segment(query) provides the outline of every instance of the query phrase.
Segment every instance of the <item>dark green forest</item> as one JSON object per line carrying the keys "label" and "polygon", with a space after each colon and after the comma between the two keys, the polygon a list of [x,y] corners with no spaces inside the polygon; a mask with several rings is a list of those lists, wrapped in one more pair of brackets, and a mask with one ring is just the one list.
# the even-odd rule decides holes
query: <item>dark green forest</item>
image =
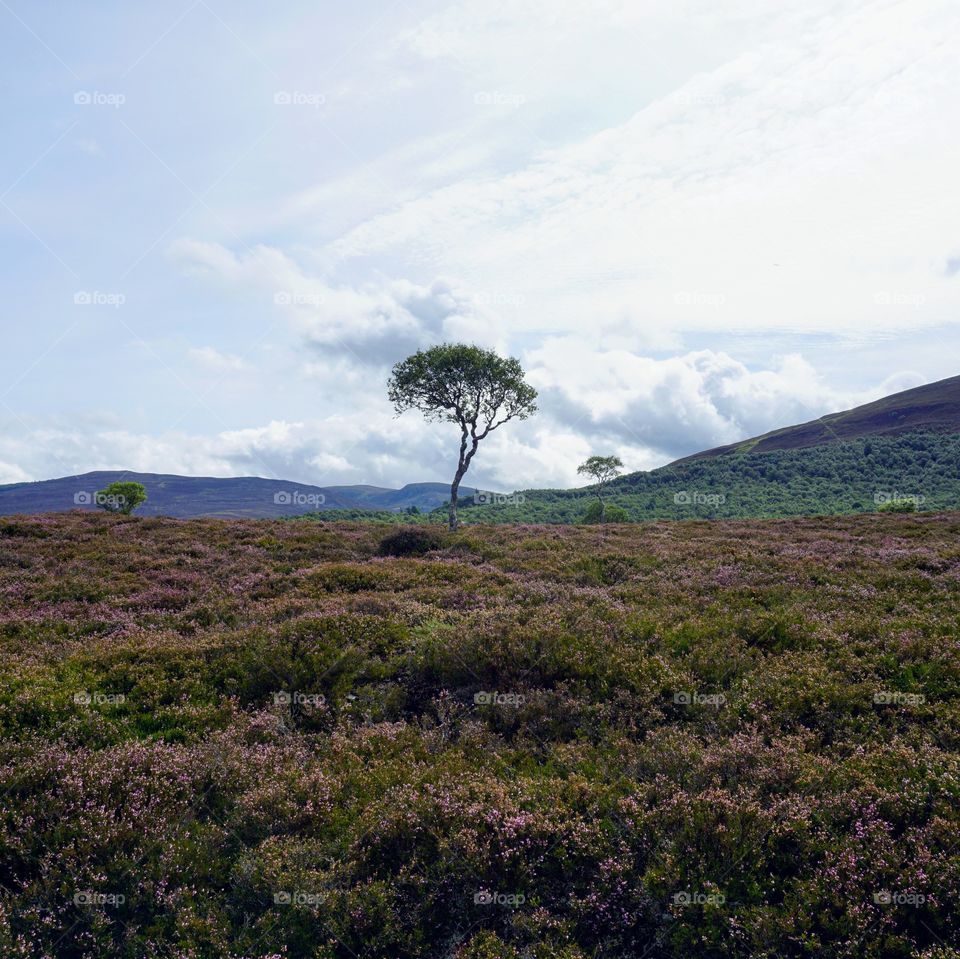
{"label": "dark green forest", "polygon": [[[890,508],[896,500],[923,510],[960,509],[960,435],[931,432],[914,432],[891,437],[874,437],[836,442],[806,449],[730,454],[623,476],[609,485],[606,501],[625,510],[630,521],[703,518],[767,518],[871,512]],[[500,498],[506,502],[477,505],[472,504],[472,487],[461,490],[463,522],[532,523],[579,523],[595,498],[591,487],[573,490],[526,490]],[[300,518],[328,521],[371,520],[396,523],[437,522],[443,509],[421,514],[355,510],[339,511],[330,510]]]}

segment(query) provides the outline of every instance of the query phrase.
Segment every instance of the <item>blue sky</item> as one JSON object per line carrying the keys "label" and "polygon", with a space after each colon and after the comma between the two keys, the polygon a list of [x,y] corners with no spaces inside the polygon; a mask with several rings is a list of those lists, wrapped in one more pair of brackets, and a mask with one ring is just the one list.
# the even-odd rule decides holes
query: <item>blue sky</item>
{"label": "blue sky", "polygon": [[541,395],[541,416],[498,433],[474,464],[472,481],[497,488],[574,484],[576,464],[592,453],[618,452],[631,469],[652,468],[688,452],[829,412],[902,388],[956,374],[960,293],[960,128],[953,122],[960,85],[960,16],[947,1],[781,3],[776,0],[486,0],[267,4],[202,0],[166,4],[0,0],[3,150],[0,155],[0,294],[5,348],[0,352],[0,483],[109,468],[389,485],[449,478],[457,440],[446,427],[392,414],[383,388],[391,364],[416,348],[445,340],[469,340],[521,357]]}

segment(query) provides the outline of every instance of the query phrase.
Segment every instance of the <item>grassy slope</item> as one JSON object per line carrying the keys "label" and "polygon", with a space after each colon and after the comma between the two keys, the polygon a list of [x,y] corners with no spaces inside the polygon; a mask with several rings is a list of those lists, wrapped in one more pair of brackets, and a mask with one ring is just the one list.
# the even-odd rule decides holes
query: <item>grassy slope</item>
{"label": "grassy slope", "polygon": [[[777,517],[855,513],[875,510],[877,494],[892,493],[922,497],[924,509],[960,509],[960,436],[928,432],[850,441],[808,449],[739,454],[691,461],[645,473],[635,473],[620,479],[610,487],[610,501],[625,508],[632,520],[660,519]],[[521,503],[465,508],[462,516],[469,522],[537,522],[566,523],[579,521],[592,498],[590,490],[523,490]],[[691,504],[675,502],[675,495],[684,492],[719,498]]]}
{"label": "grassy slope", "polygon": [[[585,528],[477,527],[421,559],[376,559],[376,526],[133,519],[77,514],[0,520],[0,790],[0,955],[7,957],[381,957],[549,957],[812,956],[956,957],[933,949],[958,937],[960,790],[960,514]],[[479,692],[509,694],[497,704],[475,703]],[[315,698],[289,705],[277,690]],[[114,898],[76,904],[76,893]],[[884,893],[913,899],[886,906]]]}
{"label": "grassy slope", "polygon": [[744,441],[702,452],[678,461],[682,463],[698,459],[715,457],[737,452],[764,452],[811,447],[837,441],[894,435],[917,430],[932,430],[951,433],[960,432],[960,375],[894,394],[850,410],[828,415],[809,422],[780,429]]}

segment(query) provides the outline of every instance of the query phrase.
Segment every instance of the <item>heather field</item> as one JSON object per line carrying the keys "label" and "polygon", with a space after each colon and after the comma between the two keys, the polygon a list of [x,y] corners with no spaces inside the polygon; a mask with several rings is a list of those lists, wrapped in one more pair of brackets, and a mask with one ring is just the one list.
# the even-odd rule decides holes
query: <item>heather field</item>
{"label": "heather field", "polygon": [[824,519],[666,523],[606,527],[474,526],[444,534],[422,555],[379,555],[386,529],[375,525],[156,519],[73,513],[0,520],[1,727],[0,956],[108,959],[239,957],[530,959],[602,957],[957,957],[960,924],[960,514],[874,515]]}

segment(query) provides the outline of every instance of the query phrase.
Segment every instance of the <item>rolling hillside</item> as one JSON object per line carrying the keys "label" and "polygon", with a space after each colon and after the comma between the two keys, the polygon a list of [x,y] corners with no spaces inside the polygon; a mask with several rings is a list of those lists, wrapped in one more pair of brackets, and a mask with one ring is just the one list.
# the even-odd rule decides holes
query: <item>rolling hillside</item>
{"label": "rolling hillside", "polygon": [[75,509],[94,509],[92,495],[113,481],[124,480],[144,483],[149,499],[138,511],[139,515],[164,515],[177,518],[208,517],[276,518],[329,509],[369,509],[402,510],[411,506],[429,510],[445,500],[449,494],[449,486],[439,483],[410,484],[399,490],[367,486],[320,487],[255,477],[229,478],[196,477],[117,471],[97,471],[70,477],[0,487],[0,515],[60,512]]}
{"label": "rolling hillside", "polygon": [[918,431],[960,432],[960,375],[898,393],[847,411],[830,414],[809,422],[772,431],[763,435],[682,458],[671,465],[677,465],[701,459],[746,452],[756,453],[813,447],[839,441],[878,436],[889,436]]}
{"label": "rolling hillside", "polygon": [[[919,509],[940,510],[960,508],[960,375],[892,395],[857,408],[686,457],[654,471],[631,473],[610,484],[610,501],[626,510],[630,520],[702,518],[753,518],[870,512],[895,499],[910,499]],[[566,523],[579,521],[592,497],[592,488],[573,490],[526,490],[504,504],[470,508],[464,512],[468,521]]]}

